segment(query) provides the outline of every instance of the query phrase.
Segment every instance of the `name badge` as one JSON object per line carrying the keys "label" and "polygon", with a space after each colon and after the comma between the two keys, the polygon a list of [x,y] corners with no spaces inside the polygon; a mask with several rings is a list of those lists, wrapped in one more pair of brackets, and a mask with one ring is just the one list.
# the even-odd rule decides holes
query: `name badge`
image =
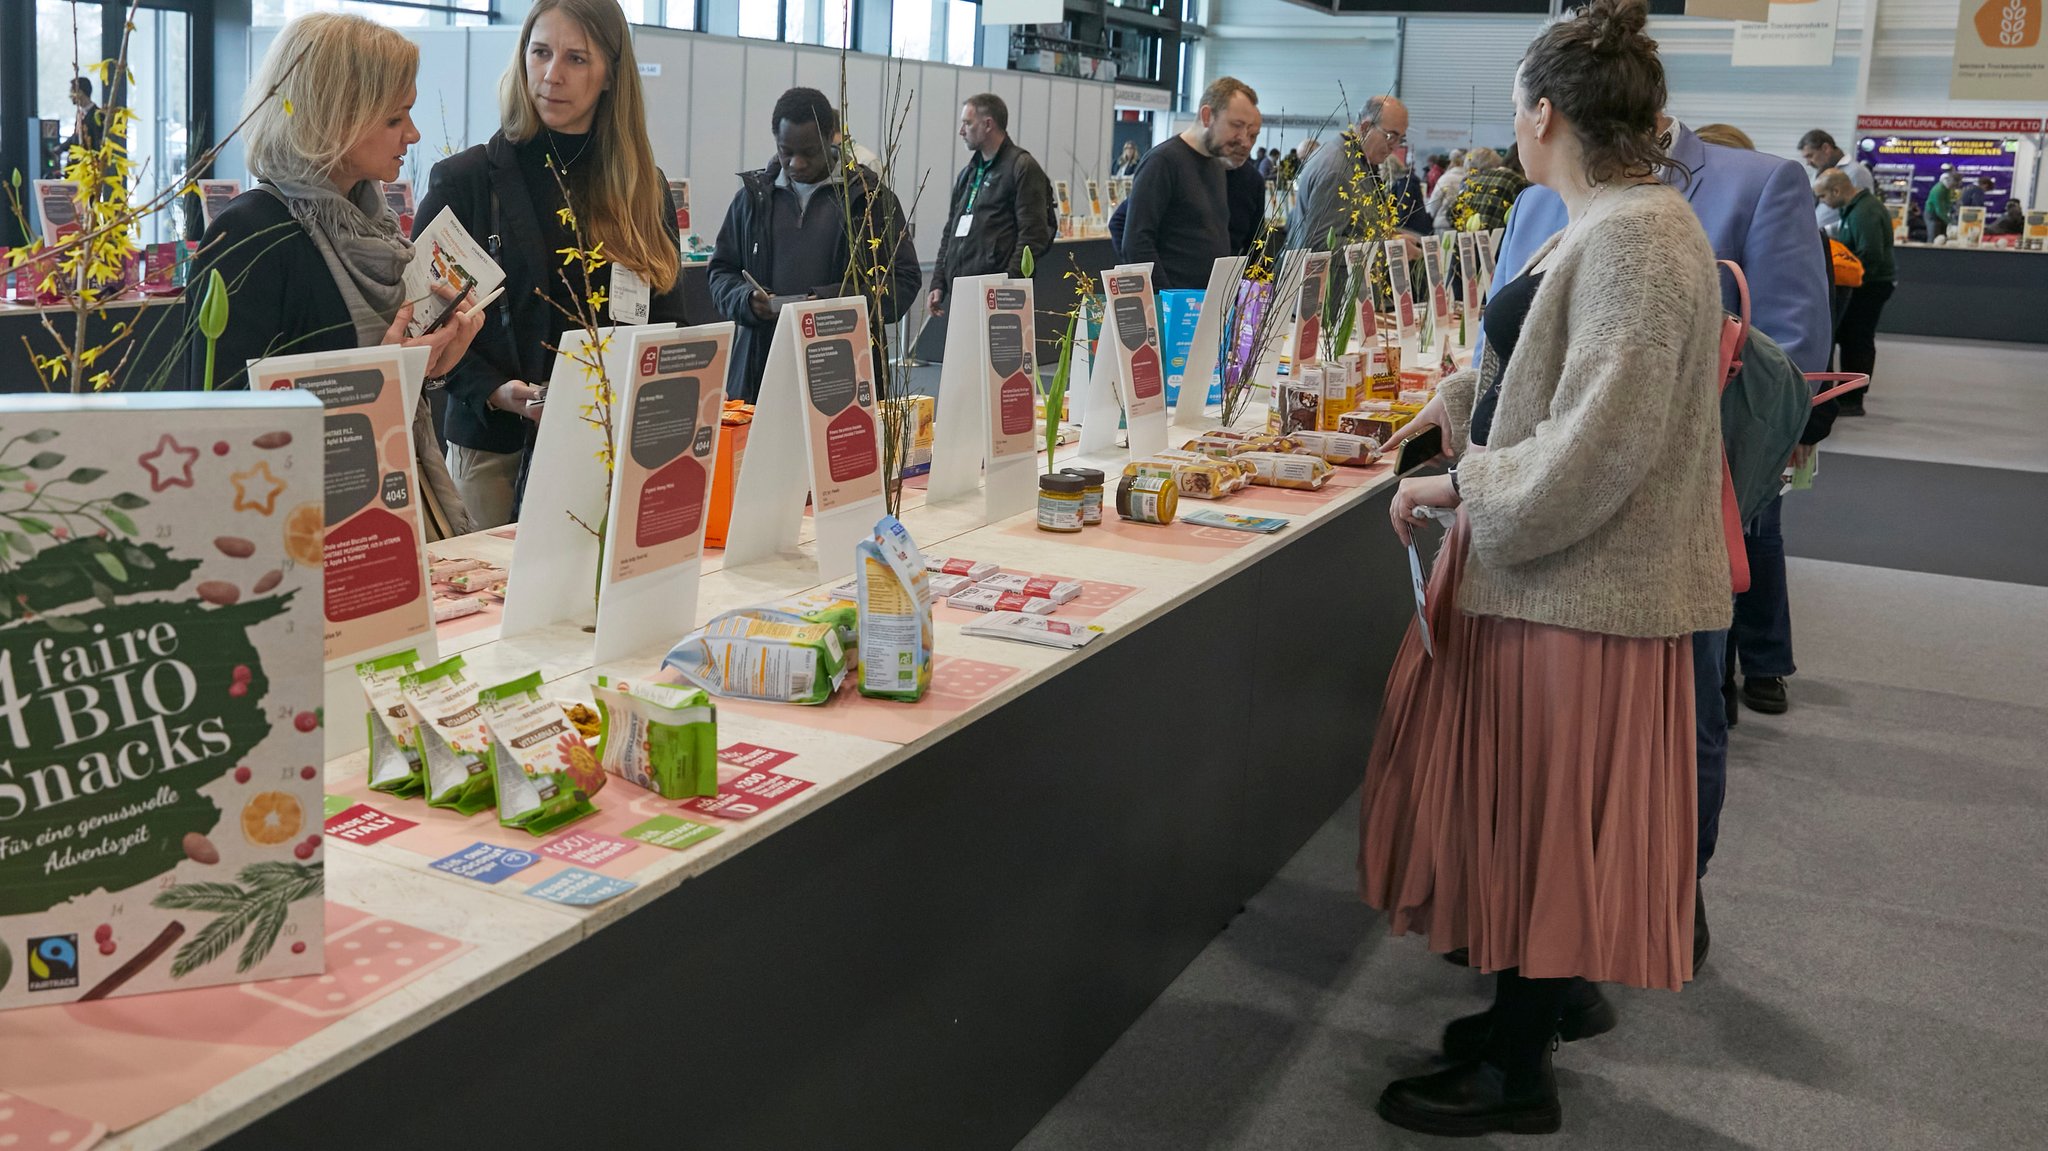
{"label": "name badge", "polygon": [[623,325],[640,325],[648,323],[651,312],[651,293],[649,284],[635,272],[622,264],[614,263],[611,268],[610,311],[614,322]]}
{"label": "name badge", "polygon": [[958,238],[965,238],[969,233],[972,225],[973,213],[965,213],[959,218],[954,235]]}

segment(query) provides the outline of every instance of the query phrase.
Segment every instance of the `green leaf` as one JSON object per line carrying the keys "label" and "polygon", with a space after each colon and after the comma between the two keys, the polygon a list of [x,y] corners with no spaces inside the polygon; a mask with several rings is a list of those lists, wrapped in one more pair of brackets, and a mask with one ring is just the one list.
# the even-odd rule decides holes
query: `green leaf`
{"label": "green leaf", "polygon": [[102,511],[108,521],[121,530],[129,534],[137,534],[138,530],[133,520],[124,513],[111,508],[107,508]]}
{"label": "green leaf", "polygon": [[153,906],[164,909],[201,911],[229,914],[241,911],[249,899],[242,889],[230,883],[202,882],[175,885],[160,892],[152,901]]}
{"label": "green leaf", "polygon": [[107,575],[117,583],[127,583],[129,578],[126,569],[119,559],[109,552],[101,551],[93,553],[93,558]]}
{"label": "green leaf", "polygon": [[24,532],[32,535],[47,534],[51,533],[51,525],[45,521],[32,516],[21,515],[14,518]]}
{"label": "green leaf", "polygon": [[121,492],[111,498],[112,507],[128,510],[136,510],[150,505],[150,500],[130,492]]}
{"label": "green leaf", "polygon": [[238,973],[245,973],[264,959],[273,948],[286,922],[288,915],[288,902],[281,898],[264,899],[249,932],[248,938],[238,959],[236,969]]}
{"label": "green leaf", "polygon": [[55,467],[64,462],[66,457],[62,454],[54,452],[42,452],[33,457],[28,463],[28,467],[39,470],[47,470]]}
{"label": "green leaf", "polygon": [[1020,266],[1023,278],[1029,279],[1034,275],[1035,265],[1035,260],[1031,249],[1026,245],[1020,258]]}
{"label": "green leaf", "polygon": [[[154,570],[156,566],[155,562],[149,554],[141,548],[124,543],[120,549],[123,557],[129,566],[145,571]],[[133,531],[132,525],[126,529]],[[116,522],[126,522],[125,519]]]}
{"label": "green leaf", "polygon": [[106,475],[105,469],[88,467],[81,467],[73,470],[71,474],[67,477],[67,481],[76,484],[88,484]]}
{"label": "green leaf", "polygon": [[23,436],[24,441],[30,444],[39,444],[47,442],[55,438],[60,434],[58,430],[54,429],[43,428],[34,430]]}
{"label": "green leaf", "polygon": [[17,482],[27,479],[26,473],[17,468],[10,465],[0,465],[0,481]]}
{"label": "green leaf", "polygon": [[218,958],[241,937],[261,905],[248,901],[236,911],[221,915],[201,929],[176,953],[171,969],[172,978],[181,978]]}
{"label": "green leaf", "polygon": [[87,626],[77,618],[70,616],[52,616],[46,618],[43,622],[51,631],[66,634],[81,634],[87,632]]}
{"label": "green leaf", "polygon": [[19,532],[7,531],[4,536],[6,545],[26,556],[34,554],[34,548],[25,535]]}

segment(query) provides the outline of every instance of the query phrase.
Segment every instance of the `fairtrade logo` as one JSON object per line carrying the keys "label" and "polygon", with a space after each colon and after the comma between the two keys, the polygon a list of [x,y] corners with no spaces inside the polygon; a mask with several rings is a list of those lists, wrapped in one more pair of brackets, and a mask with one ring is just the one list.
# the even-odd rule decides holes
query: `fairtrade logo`
{"label": "fairtrade logo", "polygon": [[31,937],[28,941],[28,962],[29,976],[25,989],[30,992],[59,989],[74,988],[79,985],[78,968],[77,935]]}
{"label": "fairtrade logo", "polygon": [[2003,48],[2028,48],[2036,46],[2040,40],[2042,20],[2042,0],[1987,0],[1975,15],[1974,24],[1981,41],[1986,47]]}

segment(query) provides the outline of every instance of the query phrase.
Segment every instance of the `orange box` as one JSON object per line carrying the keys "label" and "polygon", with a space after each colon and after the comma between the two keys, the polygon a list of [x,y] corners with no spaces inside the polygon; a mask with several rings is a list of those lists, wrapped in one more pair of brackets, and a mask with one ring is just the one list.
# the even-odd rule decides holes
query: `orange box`
{"label": "orange box", "polygon": [[707,518],[704,546],[710,548],[724,548],[729,529],[735,481],[743,459],[754,411],[753,405],[738,400],[727,400],[721,420],[720,438]]}

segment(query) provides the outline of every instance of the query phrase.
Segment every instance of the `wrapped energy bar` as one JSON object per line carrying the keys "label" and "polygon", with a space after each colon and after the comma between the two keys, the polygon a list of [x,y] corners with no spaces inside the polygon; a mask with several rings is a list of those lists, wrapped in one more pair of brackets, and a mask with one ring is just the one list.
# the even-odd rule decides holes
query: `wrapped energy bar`
{"label": "wrapped energy bar", "polygon": [[1028,596],[1018,592],[996,590],[984,582],[952,597],[946,602],[953,607],[977,612],[1012,611],[1040,615],[1051,615],[1058,607],[1052,600],[1041,597]]}
{"label": "wrapped energy bar", "polygon": [[1064,604],[1078,597],[1083,589],[1079,582],[1009,573],[1000,573],[982,582],[979,586],[1013,592],[1032,597],[1049,599],[1056,604]]}

